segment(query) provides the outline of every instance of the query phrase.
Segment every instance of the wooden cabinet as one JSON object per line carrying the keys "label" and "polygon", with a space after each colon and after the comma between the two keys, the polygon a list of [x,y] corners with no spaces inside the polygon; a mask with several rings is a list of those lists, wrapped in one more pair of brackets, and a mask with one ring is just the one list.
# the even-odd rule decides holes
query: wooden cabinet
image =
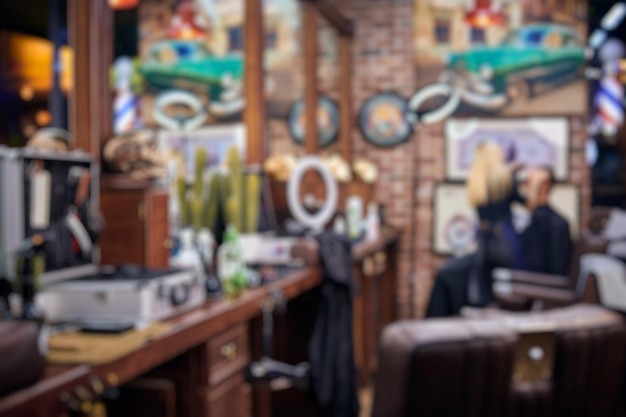
{"label": "wooden cabinet", "polygon": [[380,335],[385,326],[396,319],[395,309],[396,303],[395,293],[397,269],[397,253],[398,233],[391,229],[385,229],[381,241],[373,244],[364,243],[358,250],[353,251],[354,264],[353,272],[357,293],[353,300],[353,330],[355,361],[359,376],[359,386],[367,386],[371,381],[372,376],[377,368],[377,352]]}
{"label": "wooden cabinet", "polygon": [[197,417],[221,417],[225,416],[232,417],[250,417],[252,408],[251,405],[251,388],[246,384],[243,372],[239,372],[215,387],[211,388],[202,388],[198,389],[199,410],[200,412]]}
{"label": "wooden cabinet", "polygon": [[166,190],[145,182],[118,181],[103,179],[101,188],[100,205],[105,222],[105,228],[100,239],[101,259],[101,264],[113,264],[117,265],[129,263],[154,268],[164,268],[168,266],[169,250],[170,246],[168,222],[168,195]]}
{"label": "wooden cabinet", "polygon": [[168,379],[146,378],[140,378],[125,385],[119,389],[119,396],[107,404],[107,410],[109,415],[117,417],[135,417],[139,416],[162,417],[176,417],[176,388],[174,382]]}
{"label": "wooden cabinet", "polygon": [[250,361],[250,356],[248,346],[248,337],[246,326],[237,326],[217,336],[205,344],[207,364],[204,368],[204,372],[201,372],[201,382],[209,386],[216,386],[229,377],[243,369]]}
{"label": "wooden cabinet", "polygon": [[214,337],[202,345],[200,349],[200,387],[196,390],[199,412],[198,417],[219,417],[223,416],[242,417],[250,417],[252,413],[251,394],[251,389],[245,381],[245,368],[250,360],[247,325],[238,325]]}

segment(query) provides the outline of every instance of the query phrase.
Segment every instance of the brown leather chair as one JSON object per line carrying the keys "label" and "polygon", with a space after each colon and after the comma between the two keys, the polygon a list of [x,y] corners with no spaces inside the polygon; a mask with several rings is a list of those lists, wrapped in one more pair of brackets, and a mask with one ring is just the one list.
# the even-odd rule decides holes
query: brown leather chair
{"label": "brown leather chair", "polygon": [[[494,293],[499,307],[508,310],[540,310],[569,305],[578,302],[599,303],[598,295],[594,277],[580,277],[580,260],[583,255],[593,253],[605,253],[608,242],[599,235],[588,234],[575,243],[572,252],[568,274],[564,276],[522,271],[498,269],[494,271]],[[582,289],[579,283],[583,279],[586,283]]]}
{"label": "brown leather chair", "polygon": [[[604,230],[613,208],[609,207],[596,206],[592,207],[588,223],[589,232],[582,236],[574,245],[571,256],[568,274],[564,276],[560,276],[520,271],[508,271],[505,275],[506,285],[496,285],[496,296],[499,307],[508,310],[524,310],[533,309],[538,310],[570,305],[576,302],[595,303],[600,303],[598,292],[596,277],[592,275],[580,276],[580,260],[583,255],[591,253],[606,253],[609,242],[603,237]],[[498,282],[499,278],[499,271],[494,274],[495,281]]]}
{"label": "brown leather chair", "polygon": [[[495,310],[475,318],[453,318],[397,322],[387,327],[382,335],[373,411],[373,417],[451,417],[488,416],[605,417],[613,416],[618,410],[626,350],[626,328],[620,315],[595,305],[576,305],[565,308],[536,313],[511,313]],[[538,349],[543,355],[529,355]]]}

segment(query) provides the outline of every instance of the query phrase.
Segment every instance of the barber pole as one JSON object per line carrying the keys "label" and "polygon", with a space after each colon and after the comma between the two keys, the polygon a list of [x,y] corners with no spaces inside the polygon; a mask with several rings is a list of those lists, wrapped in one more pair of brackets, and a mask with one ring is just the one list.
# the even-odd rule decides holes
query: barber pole
{"label": "barber pole", "polygon": [[136,100],[134,95],[129,91],[118,91],[115,96],[114,103],[114,133],[117,134],[125,133],[134,130],[136,124],[137,116]]}
{"label": "barber pole", "polygon": [[137,103],[137,99],[132,90],[131,81],[133,70],[133,64],[131,59],[127,57],[119,57],[114,64],[114,69],[116,77],[115,90],[115,95],[113,105],[114,129],[114,134],[119,134],[129,132],[139,127],[139,115]]}
{"label": "barber pole", "polygon": [[624,87],[619,78],[620,73],[619,66],[620,60],[624,57],[625,49],[624,45],[619,39],[611,38],[600,48],[598,56],[602,64],[602,76],[600,80],[594,96],[594,106],[596,111],[595,120],[596,127],[606,138],[613,138],[622,126],[624,122]]}
{"label": "barber pole", "polygon": [[605,74],[601,80],[596,93],[595,102],[597,109],[597,122],[602,132],[608,136],[614,136],[624,123],[624,88],[618,78],[618,73],[617,68],[609,70],[605,70]]}

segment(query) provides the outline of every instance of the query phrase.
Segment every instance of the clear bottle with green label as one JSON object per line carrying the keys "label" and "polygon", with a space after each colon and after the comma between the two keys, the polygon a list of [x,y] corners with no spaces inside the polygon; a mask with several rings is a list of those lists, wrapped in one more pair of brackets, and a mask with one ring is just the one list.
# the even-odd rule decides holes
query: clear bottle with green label
{"label": "clear bottle with green label", "polygon": [[247,285],[241,247],[237,230],[232,224],[227,226],[224,235],[223,243],[219,246],[217,257],[217,273],[222,285],[222,289],[226,297],[230,298],[234,298],[240,295]]}

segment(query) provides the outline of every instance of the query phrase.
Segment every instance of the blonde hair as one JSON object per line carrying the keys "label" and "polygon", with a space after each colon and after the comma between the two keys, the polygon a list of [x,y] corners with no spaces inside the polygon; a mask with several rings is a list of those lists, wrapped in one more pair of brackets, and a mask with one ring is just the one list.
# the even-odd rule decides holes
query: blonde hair
{"label": "blonde hair", "polygon": [[492,142],[482,142],[477,147],[474,153],[474,157],[467,183],[467,188],[469,201],[472,206],[477,207],[485,205],[490,202],[502,201],[510,196],[512,188],[512,174],[506,164],[502,149],[496,144]]}

